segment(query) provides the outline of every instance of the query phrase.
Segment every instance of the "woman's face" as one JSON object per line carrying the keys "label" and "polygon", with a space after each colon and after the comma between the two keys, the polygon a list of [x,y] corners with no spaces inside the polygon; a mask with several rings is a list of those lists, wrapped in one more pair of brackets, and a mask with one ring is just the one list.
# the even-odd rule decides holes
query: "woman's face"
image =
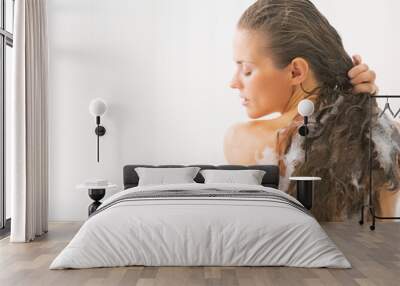
{"label": "woman's face", "polygon": [[234,59],[237,65],[235,73],[230,86],[235,89],[239,90],[242,103],[246,108],[249,118],[258,118],[274,112],[283,112],[293,92],[293,88],[290,81],[291,75],[289,68],[278,69],[275,65],[271,56],[268,51],[268,39],[262,34],[258,32],[242,29],[238,29],[235,34],[234,41]]}

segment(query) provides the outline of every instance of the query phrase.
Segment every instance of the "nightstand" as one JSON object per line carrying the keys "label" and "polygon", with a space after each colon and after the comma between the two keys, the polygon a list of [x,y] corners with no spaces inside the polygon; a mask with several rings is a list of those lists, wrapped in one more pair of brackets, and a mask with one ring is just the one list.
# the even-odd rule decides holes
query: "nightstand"
{"label": "nightstand", "polygon": [[289,179],[297,182],[297,200],[300,201],[309,211],[312,207],[313,197],[313,189],[314,181],[319,181],[322,179],[319,177],[290,177]]}
{"label": "nightstand", "polygon": [[88,215],[90,216],[101,204],[100,200],[105,196],[106,190],[111,189],[113,189],[117,187],[117,185],[109,183],[108,185],[100,186],[81,184],[76,187],[78,189],[87,189],[89,197],[94,201],[93,203],[89,205],[88,210]]}

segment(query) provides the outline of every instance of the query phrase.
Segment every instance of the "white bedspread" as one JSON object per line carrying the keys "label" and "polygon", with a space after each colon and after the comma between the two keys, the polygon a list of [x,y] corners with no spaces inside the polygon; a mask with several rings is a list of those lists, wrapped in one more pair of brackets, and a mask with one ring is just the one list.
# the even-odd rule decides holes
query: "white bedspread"
{"label": "white bedspread", "polygon": [[[88,219],[72,240],[50,265],[50,269],[105,267],[134,265],[161,266],[215,265],[222,266],[281,266],[351,268],[350,264],[313,217],[287,204],[251,198],[232,199],[234,198],[178,198],[123,201],[103,210]],[[294,198],[276,189],[250,185],[210,184],[182,184],[174,185],[136,187],[118,193],[104,201],[103,206],[130,192],[154,190],[200,190],[206,188],[216,188],[228,190],[262,190],[285,196],[297,202]]]}

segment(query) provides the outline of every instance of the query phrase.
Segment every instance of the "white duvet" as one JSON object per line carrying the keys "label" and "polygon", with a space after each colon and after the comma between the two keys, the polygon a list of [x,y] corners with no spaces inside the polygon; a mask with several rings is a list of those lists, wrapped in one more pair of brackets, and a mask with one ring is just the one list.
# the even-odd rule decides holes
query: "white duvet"
{"label": "white duvet", "polygon": [[[351,268],[350,264],[313,217],[289,205],[260,199],[236,199],[228,198],[214,198],[154,199],[135,201],[126,201],[113,205],[89,218],[71,241],[50,265],[50,269],[103,267],[135,265],[156,266],[212,266],[281,266]],[[226,190],[261,190],[285,196],[293,201],[297,202],[294,198],[276,189],[253,185],[209,184],[195,184],[189,184],[137,187],[122,191],[104,201],[102,206],[130,192],[140,192],[152,190],[200,190],[206,188],[222,188]]]}

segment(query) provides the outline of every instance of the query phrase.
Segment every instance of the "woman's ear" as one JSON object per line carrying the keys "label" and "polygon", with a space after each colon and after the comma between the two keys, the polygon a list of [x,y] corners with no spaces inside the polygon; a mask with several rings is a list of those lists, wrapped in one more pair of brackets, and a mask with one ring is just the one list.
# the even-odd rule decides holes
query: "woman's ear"
{"label": "woman's ear", "polygon": [[303,83],[306,79],[308,75],[309,71],[309,66],[308,62],[304,59],[300,57],[296,57],[298,58],[293,59],[289,65],[290,70],[291,74],[291,81],[293,85],[297,85]]}

